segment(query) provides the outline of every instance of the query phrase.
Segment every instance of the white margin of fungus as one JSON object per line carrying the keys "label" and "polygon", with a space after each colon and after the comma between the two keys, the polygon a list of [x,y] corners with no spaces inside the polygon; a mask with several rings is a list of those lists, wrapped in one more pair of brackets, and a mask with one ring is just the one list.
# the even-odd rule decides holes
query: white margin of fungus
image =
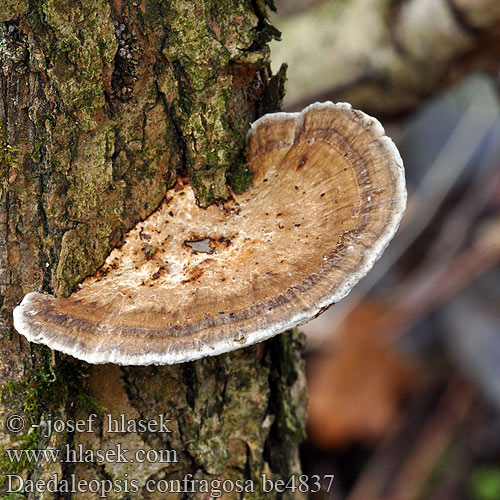
{"label": "white margin of fungus", "polygon": [[[45,344],[54,349],[90,363],[111,363],[126,365],[172,364],[191,361],[207,356],[213,356],[228,352],[266,340],[280,333],[303,324],[313,318],[323,309],[343,299],[361,278],[365,276],[382,254],[397,231],[406,207],[407,196],[405,182],[403,162],[399,152],[392,140],[385,135],[385,130],[378,120],[360,111],[356,111],[362,120],[361,125],[372,130],[374,138],[380,141],[393,158],[395,185],[393,208],[386,230],[373,245],[362,266],[349,276],[345,283],[333,293],[324,297],[307,310],[295,314],[283,321],[278,321],[246,334],[244,341],[236,341],[237,336],[220,340],[214,344],[207,344],[200,341],[198,347],[186,352],[147,353],[134,355],[125,355],[119,348],[99,350],[99,344],[93,352],[82,349],[79,343],[69,347],[46,332],[35,332],[30,325],[28,318],[34,312],[31,305],[32,299],[42,294],[35,292],[27,293],[20,305],[13,310],[14,328],[31,342]],[[265,115],[252,123],[247,135],[248,140],[263,123],[276,120],[281,121],[294,117],[296,121],[296,129],[300,127],[307,112],[316,109],[334,108],[352,111],[352,106],[348,103],[317,102],[306,107],[301,112],[291,113],[281,112]]]}

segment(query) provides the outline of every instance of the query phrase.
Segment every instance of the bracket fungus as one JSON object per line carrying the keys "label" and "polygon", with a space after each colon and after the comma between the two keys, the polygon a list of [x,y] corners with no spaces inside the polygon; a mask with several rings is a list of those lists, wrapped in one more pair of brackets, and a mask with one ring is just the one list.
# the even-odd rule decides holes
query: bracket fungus
{"label": "bracket fungus", "polygon": [[127,365],[171,364],[223,353],[258,342],[312,319],[330,305],[342,299],[377,260],[395,233],[405,208],[406,194],[401,156],[379,122],[347,104],[316,103],[297,113],[278,113],[267,115],[253,123],[248,134],[248,161],[253,173],[252,188],[228,201],[205,208],[199,208],[189,185],[179,185],[167,192],[165,200],[156,212],[129,232],[122,246],[113,250],[97,274],[88,278],[66,299],[36,292],[29,293],[14,311],[14,327],[32,342],[41,343],[91,363],[109,362]]}

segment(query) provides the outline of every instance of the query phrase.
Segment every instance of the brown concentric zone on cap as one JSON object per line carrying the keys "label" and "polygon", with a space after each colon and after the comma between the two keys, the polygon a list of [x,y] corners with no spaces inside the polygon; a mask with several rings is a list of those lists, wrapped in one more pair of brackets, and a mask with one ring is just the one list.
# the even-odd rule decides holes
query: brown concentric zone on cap
{"label": "brown concentric zone on cap", "polygon": [[[155,213],[128,233],[122,248],[113,250],[97,275],[85,280],[71,297],[60,299],[37,293],[28,294],[14,313],[16,328],[30,340],[40,342],[89,362],[112,362],[127,364],[175,363],[232,350],[270,337],[288,328],[304,323],[347,294],[351,287],[368,271],[395,233],[404,209],[406,197],[401,157],[377,121],[345,104],[313,104],[300,113],[279,113],[265,116],[253,124],[248,137],[248,161],[254,173],[252,189],[226,202],[203,209],[197,206],[190,186],[178,186],[167,193],[166,200]],[[197,251],[184,243],[193,241],[209,243],[214,252]]]}

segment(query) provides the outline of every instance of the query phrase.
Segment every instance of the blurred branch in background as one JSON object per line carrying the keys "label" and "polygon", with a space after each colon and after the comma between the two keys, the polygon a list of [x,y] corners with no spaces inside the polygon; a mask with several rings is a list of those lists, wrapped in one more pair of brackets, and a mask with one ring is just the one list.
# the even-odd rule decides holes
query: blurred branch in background
{"label": "blurred branch in background", "polygon": [[[415,422],[407,422],[405,427],[385,441],[366,466],[359,478],[354,489],[349,493],[348,500],[419,500],[424,492],[429,494],[433,471],[439,466],[446,454],[455,443],[458,431],[462,430],[477,399],[474,390],[458,377],[454,377],[450,382],[430,415],[425,420],[421,429],[415,429]],[[408,433],[411,437],[411,443],[408,443]]]}
{"label": "blurred branch in background", "polygon": [[373,114],[384,115],[399,113],[413,108],[423,99],[451,82],[456,82],[469,72],[481,70],[495,74],[500,66],[500,0],[306,0],[281,0],[278,4],[278,13],[283,8],[285,13],[272,21],[282,33],[282,42],[272,43],[272,60],[276,70],[285,61],[289,66],[285,107],[289,109],[301,109],[304,105],[317,100],[346,101]]}

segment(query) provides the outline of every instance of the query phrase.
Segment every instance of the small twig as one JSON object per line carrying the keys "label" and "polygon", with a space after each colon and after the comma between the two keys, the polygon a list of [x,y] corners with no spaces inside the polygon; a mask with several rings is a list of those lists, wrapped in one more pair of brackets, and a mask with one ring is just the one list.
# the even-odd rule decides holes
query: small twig
{"label": "small twig", "polygon": [[415,500],[419,498],[421,493],[444,453],[453,441],[458,427],[467,417],[475,400],[475,394],[471,388],[464,383],[458,377],[454,377],[450,382],[437,407],[427,421],[423,429],[414,441],[414,445],[401,466],[399,461],[400,447],[391,452],[391,448],[414,432],[414,425],[406,425],[402,436],[400,431],[386,440],[361,474],[346,500]]}
{"label": "small twig", "polygon": [[390,488],[389,492],[383,500],[418,500],[423,489],[428,482],[434,469],[435,469],[443,455],[453,441],[458,426],[466,419],[475,401],[475,392],[457,377],[451,380],[435,411],[430,417],[418,440],[417,444],[400,469]]}
{"label": "small twig", "polygon": [[[500,187],[500,166],[498,158],[500,157],[500,127],[493,127],[493,132],[489,138],[489,146],[482,160],[475,170],[475,174],[462,198],[446,217],[440,232],[426,254],[423,261],[410,274],[415,277],[420,276],[420,281],[426,281],[428,275],[441,268],[452,259],[463,246],[475,222],[480,214],[488,205]],[[398,290],[403,297],[414,288],[419,279],[412,279],[407,276],[405,281],[409,281],[409,285],[404,285],[404,290]]]}
{"label": "small twig", "polygon": [[426,280],[420,280],[411,287],[411,293],[400,295],[401,299],[397,305],[388,313],[391,319],[384,322],[391,325],[391,338],[396,339],[411,326],[437,308],[481,275],[500,261],[500,221],[495,221],[484,233],[473,247],[466,250],[438,271],[426,276]]}

